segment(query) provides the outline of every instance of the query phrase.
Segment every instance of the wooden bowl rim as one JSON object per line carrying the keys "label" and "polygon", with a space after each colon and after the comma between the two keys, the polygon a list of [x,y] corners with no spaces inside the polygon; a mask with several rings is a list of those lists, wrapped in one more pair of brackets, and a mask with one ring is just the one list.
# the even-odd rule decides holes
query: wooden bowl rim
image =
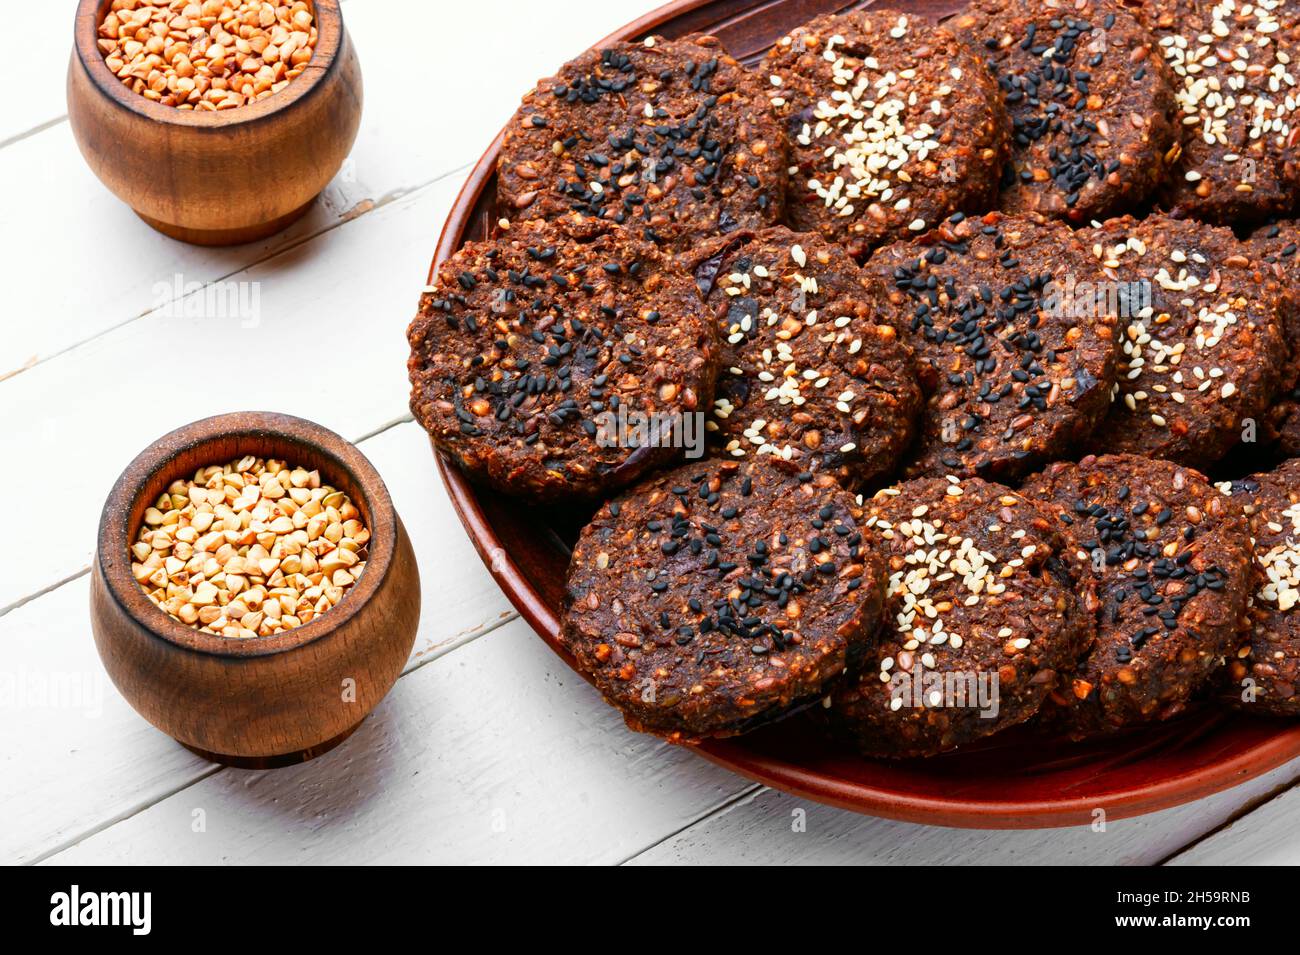
{"label": "wooden bowl rim", "polygon": [[262,100],[233,109],[217,111],[185,110],[156,103],[129,89],[108,67],[97,45],[97,31],[102,15],[112,0],[79,0],[74,25],[73,54],[99,94],[116,106],[150,121],[199,131],[228,129],[232,126],[258,123],[286,110],[315,92],[340,61],[339,53],[347,41],[339,0],[304,0],[312,5],[318,35],[317,44],[305,70],[282,90]]}
{"label": "wooden bowl rim", "polygon": [[[221,656],[248,657],[291,651],[325,637],[354,620],[376,594],[396,557],[398,529],[397,517],[387,486],[364,454],[340,435],[306,419],[275,412],[238,412],[209,417],[177,428],[153,442],[127,466],[112,487],[101,513],[95,559],[110,598],[146,633],[185,649]],[[184,625],[153,604],[131,573],[129,514],[152,477],[173,463],[177,456],[232,437],[282,438],[311,448],[328,463],[325,468],[347,475],[357,488],[368,515],[369,554],[364,572],[336,606],[305,624],[279,634],[249,638],[232,638],[197,630]]]}
{"label": "wooden bowl rim", "polygon": [[[706,741],[689,747],[710,761],[760,783],[837,808],[912,823],[974,829],[1039,829],[1092,823],[1095,811],[1102,808],[1110,819],[1127,818],[1169,808],[1208,796],[1267,772],[1300,755],[1300,725],[1279,724],[1273,735],[1215,764],[1097,796],[1064,796],[1034,801],[1005,801],[917,795],[826,775],[745,745],[744,737]],[[560,619],[513,560],[477,497],[491,491],[475,486],[434,448],[436,466],[460,520],[486,567],[516,610],[565,663],[590,682],[558,641]],[[481,194],[494,175],[505,126],[471,170],[443,224],[426,281],[432,283],[438,267],[459,248]],[[600,40],[592,48],[637,39],[668,20],[710,4],[714,0],[677,0],[654,9]]]}

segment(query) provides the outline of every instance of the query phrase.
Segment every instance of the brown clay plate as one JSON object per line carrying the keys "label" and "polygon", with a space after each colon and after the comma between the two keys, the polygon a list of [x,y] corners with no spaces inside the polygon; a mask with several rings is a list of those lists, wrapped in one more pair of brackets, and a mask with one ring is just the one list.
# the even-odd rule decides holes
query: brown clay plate
{"label": "brown clay plate", "polygon": [[[932,759],[895,762],[865,760],[830,743],[798,716],[743,737],[709,742],[694,747],[702,756],[759,782],[813,800],[864,813],[917,823],[972,828],[1037,828],[1090,823],[1099,808],[1111,819],[1133,816],[1192,801],[1264,773],[1300,755],[1300,725],[1266,721],[1221,711],[1207,711],[1157,728],[1098,743],[1068,744],[1037,740],[1014,730],[982,745]],[[512,603],[550,647],[573,665],[557,642],[559,609],[570,547],[590,511],[529,507],[472,484],[439,456],[436,462],[455,508],[486,565]],[[601,43],[659,34],[672,38],[695,32],[714,33],[736,57],[751,63],[787,31],[817,15],[867,5],[849,0],[677,0],[632,22]],[[470,174],[444,227],[430,272],[466,240],[483,238],[491,226],[499,135]],[[964,0],[888,0],[887,6],[937,18],[963,8]]]}

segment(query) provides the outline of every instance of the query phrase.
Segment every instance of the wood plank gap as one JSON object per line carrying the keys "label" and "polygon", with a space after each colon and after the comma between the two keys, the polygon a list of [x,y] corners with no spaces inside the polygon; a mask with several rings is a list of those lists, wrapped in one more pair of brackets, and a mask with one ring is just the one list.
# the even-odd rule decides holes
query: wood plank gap
{"label": "wood plank gap", "polygon": [[189,788],[205,779],[212,777],[226,768],[217,764],[208,764],[192,778],[162,793],[155,799],[144,801],[111,817],[25,861],[23,865],[34,866],[55,855],[146,810],[157,803]]}
{"label": "wood plank gap", "polygon": [[176,308],[193,296],[203,294],[211,287],[296,249],[362,217],[409,196],[417,194],[438,184],[449,177],[465,172],[470,166],[464,164],[417,185],[392,190],[376,200],[363,200],[333,223],[285,246],[276,248],[264,256],[248,262],[235,269],[205,281],[200,287],[165,305],[144,310],[90,336],[67,345],[42,357],[34,358],[0,378],[0,382],[14,378],[49,361],[76,350],[150,315],[162,308]]}
{"label": "wood plank gap", "polygon": [[713,818],[724,814],[767,791],[769,787],[758,783],[751,783],[742,790],[713,807],[707,810],[677,829],[619,861],[617,865],[624,866],[665,842],[696,826]]}
{"label": "wood plank gap", "polygon": [[[180,784],[160,793],[154,798],[145,800],[62,841],[23,863],[25,865],[36,865],[112,827],[193,786],[226,770],[228,767],[213,763]],[[442,658],[511,622],[519,617],[518,613],[513,612],[508,615],[474,629],[412,663],[408,663],[399,676],[399,680],[431,662]]]}
{"label": "wood plank gap", "polygon": [[14,135],[0,142],[0,149],[10,146],[54,127],[67,120],[67,114],[63,114],[20,133]]}
{"label": "wood plank gap", "polygon": [[1300,774],[1286,782],[1281,784],[1268,792],[1245,804],[1219,825],[1195,838],[1183,846],[1156,861],[1153,865],[1164,866],[1209,839],[1215,836],[1265,805],[1294,789],[1300,788]]}
{"label": "wood plank gap", "polygon": [[[72,582],[89,573],[91,567],[87,565],[76,572],[44,587],[0,609],[0,618],[15,610]],[[366,441],[404,424],[414,423],[414,417],[407,415],[395,419],[353,440],[352,443],[359,446]]]}
{"label": "wood plank gap", "polygon": [[394,419],[363,435],[352,442],[359,445],[363,442],[378,436],[400,425],[410,423],[414,423],[414,419],[412,415],[408,414]]}
{"label": "wood plank gap", "polygon": [[0,619],[9,613],[76,580],[89,573],[91,567],[87,565],[76,572],[64,578],[30,594],[7,606],[0,609]]}
{"label": "wood plank gap", "polygon": [[518,612],[511,611],[495,620],[481,624],[453,637],[446,644],[436,645],[429,651],[407,662],[399,678],[405,677],[431,662],[436,661],[519,618]]}

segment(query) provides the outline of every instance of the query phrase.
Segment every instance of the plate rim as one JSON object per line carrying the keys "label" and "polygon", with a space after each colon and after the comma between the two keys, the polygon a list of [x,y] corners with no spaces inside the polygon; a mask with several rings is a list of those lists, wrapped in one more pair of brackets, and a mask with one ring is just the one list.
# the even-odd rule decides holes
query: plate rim
{"label": "plate rim", "polygon": [[[1107,820],[1129,818],[1193,802],[1260,776],[1300,756],[1300,724],[1278,724],[1276,732],[1239,753],[1214,764],[1108,794],[1025,801],[993,801],[948,797],[919,796],[831,777],[743,745],[744,736],[685,745],[708,760],[753,781],[802,798],[857,813],[897,821],[954,828],[1012,830],[1066,827],[1093,823],[1096,810],[1104,810]],[[558,640],[559,618],[514,561],[479,502],[479,493],[495,493],[474,485],[431,444],[436,467],[463,528],[498,587],[537,634],[569,667],[590,683]],[[439,265],[460,246],[482,193],[492,178],[504,133],[504,126],[470,171],[444,221],[425,282],[431,285]],[[716,0],[672,0],[627,23],[589,48],[593,49],[635,38],[667,21],[711,4]]]}

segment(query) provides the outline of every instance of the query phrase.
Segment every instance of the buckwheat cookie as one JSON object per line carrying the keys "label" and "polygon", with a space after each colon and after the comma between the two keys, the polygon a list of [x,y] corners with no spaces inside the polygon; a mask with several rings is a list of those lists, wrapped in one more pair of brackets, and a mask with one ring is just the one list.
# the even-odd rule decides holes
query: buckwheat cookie
{"label": "buckwheat cookie", "polygon": [[1294,212],[1300,191],[1300,159],[1295,152],[1300,133],[1296,115],[1297,95],[1294,62],[1300,42],[1300,0],[1162,0],[1144,5],[1141,11],[1157,38],[1160,51],[1174,73],[1183,132],[1181,154],[1161,200],[1171,214],[1229,226]]}
{"label": "buckwheat cookie", "polygon": [[639,236],[673,251],[686,250],[700,239],[742,228],[757,228],[779,221],[783,207],[786,158],[783,133],[771,110],[760,81],[749,73],[710,35],[671,41],[653,36],[640,43],[624,43],[582,54],[528,92],[506,131],[498,159],[498,202],[501,214],[511,219],[550,219],[570,214],[627,225]]}
{"label": "buckwheat cookie", "polygon": [[813,234],[796,234],[781,226],[755,233],[739,232],[705,253],[694,269],[720,333],[721,362],[713,415],[708,425],[712,439],[724,455],[770,454],[790,460],[811,471],[829,473],[849,489],[894,470],[913,437],[922,399],[910,348],[878,310],[872,289],[848,253]]}
{"label": "buckwheat cookie", "polygon": [[1300,387],[1296,387],[1269,411],[1269,438],[1283,455],[1291,457],[1300,456]]}
{"label": "buckwheat cookie", "polygon": [[1235,646],[1253,584],[1250,535],[1241,508],[1196,471],[1173,462],[1130,455],[1107,455],[1054,464],[1025,483],[1024,494],[1045,504],[1068,540],[1079,570],[1091,579],[1087,608],[1096,614],[1097,638],[1092,650],[1062,683],[1042,712],[1045,725],[1077,739],[1165,718],[1181,713]]}
{"label": "buckwheat cookie", "polygon": [[1253,601],[1249,611],[1250,629],[1225,668],[1226,692],[1247,711],[1290,716],[1300,715],[1300,459],[1291,459],[1273,471],[1228,484],[1232,497],[1243,503],[1253,538],[1257,574]]}
{"label": "buckwheat cookie", "polygon": [[777,42],[759,68],[771,82],[767,92],[790,140],[791,162],[787,220],[798,231],[816,231],[829,241],[841,244],[859,261],[881,242],[926,231],[954,212],[992,208],[1008,149],[1008,129],[998,90],[977,59],[951,31],[898,12],[870,10],[816,18]]}
{"label": "buckwheat cookie", "polygon": [[1104,269],[1109,287],[1116,289],[1124,328],[1118,387],[1110,413],[1093,437],[1093,451],[1141,454],[1204,468],[1219,460],[1244,437],[1259,441],[1268,410],[1285,387],[1289,356],[1282,329],[1289,301],[1281,284],[1262,275],[1249,250],[1230,230],[1155,214],[1141,221],[1126,217],[1078,233]]}
{"label": "buckwheat cookie", "polygon": [[1300,456],[1300,263],[1297,259],[1297,250],[1300,246],[1300,227],[1294,219],[1260,226],[1247,239],[1255,266],[1266,274],[1267,279],[1279,282],[1287,291],[1289,298],[1284,327],[1291,358],[1287,379],[1288,385],[1268,414],[1268,438],[1285,457]]}
{"label": "buckwheat cookie", "polygon": [[691,276],[657,248],[609,225],[594,235],[584,223],[578,238],[562,223],[518,223],[494,241],[468,243],[439,267],[435,282],[421,297],[419,312],[408,329],[412,412],[442,452],[472,477],[507,493],[539,501],[592,497],[629,483],[647,471],[680,456],[693,423],[712,402],[718,357],[716,333]]}
{"label": "buckwheat cookie", "polygon": [[1177,121],[1172,73],[1156,50],[1153,36],[1126,8],[1110,0],[977,0],[947,24],[970,44],[997,82],[1011,125],[1011,158],[1004,171],[999,207],[1009,213],[1034,213],[1084,222],[1142,203],[1166,175],[1166,158],[1182,133]]}
{"label": "buckwheat cookie", "polygon": [[874,637],[882,613],[885,570],[880,550],[862,533],[857,502],[828,475],[813,475],[772,457],[750,457],[743,460],[708,460],[653,476],[598,511],[573,550],[566,586],[561,639],[578,664],[633,729],[659,734],[678,742],[739,733],[820,698]]}
{"label": "buckwheat cookie", "polygon": [[904,474],[915,476],[949,473],[1009,481],[1066,454],[1089,435],[1108,409],[1116,368],[1116,325],[1110,306],[1090,294],[1103,275],[1096,263],[1064,223],[990,214],[977,220],[958,213],[922,239],[881,248],[864,268],[886,288],[883,296],[897,326],[915,350],[923,378],[931,388],[918,439],[908,456]]}
{"label": "buckwheat cookie", "polygon": [[1066,544],[1042,509],[1006,487],[978,480],[952,477],[916,480],[880,492],[866,504],[865,527],[886,551],[890,576],[886,596],[887,625],[859,676],[836,687],[823,709],[836,733],[848,737],[865,755],[892,757],[930,756],[986,736],[1034,716],[1058,680],[1088,649],[1093,636],[1091,619],[1080,610],[1077,578],[1064,554]]}

